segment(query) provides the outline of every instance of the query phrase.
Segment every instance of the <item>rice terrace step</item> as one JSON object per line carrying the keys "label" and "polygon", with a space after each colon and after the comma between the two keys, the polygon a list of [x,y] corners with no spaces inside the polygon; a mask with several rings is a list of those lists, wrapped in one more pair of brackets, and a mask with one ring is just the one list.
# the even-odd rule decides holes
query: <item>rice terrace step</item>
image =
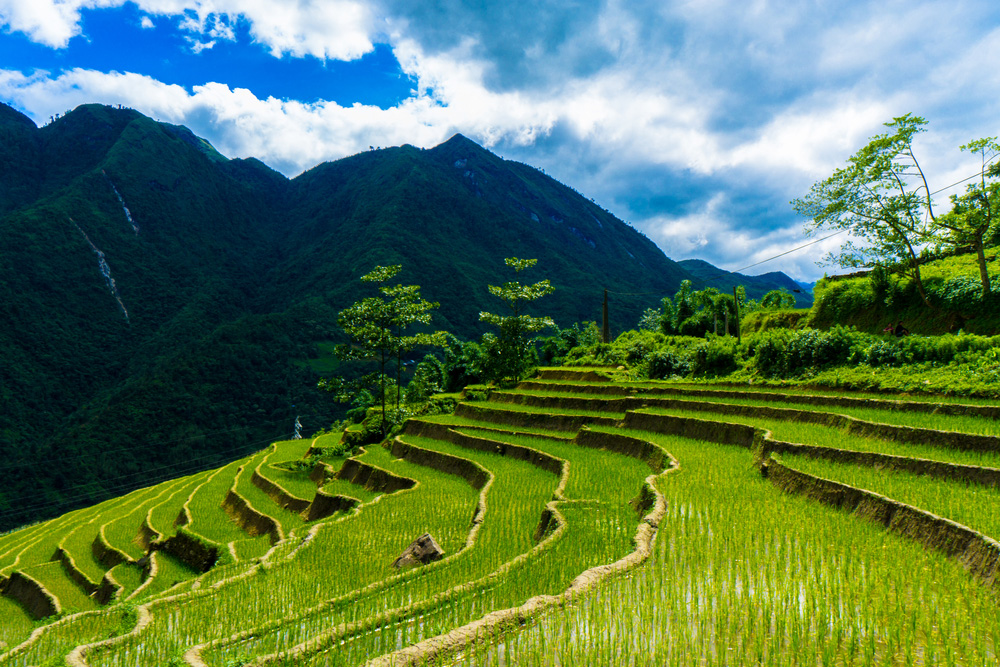
{"label": "rice terrace step", "polygon": [[[840,393],[625,381],[612,368],[546,369],[514,390],[495,390],[484,400],[463,401],[454,413],[409,420],[398,435],[346,459],[328,453],[322,441],[283,441],[213,471],[174,480],[0,536],[0,665],[310,665],[659,664],[988,665],[998,661],[1000,563],[1000,433],[996,406],[907,400]],[[443,550],[441,560],[396,570],[391,564],[416,537],[429,533]]]}

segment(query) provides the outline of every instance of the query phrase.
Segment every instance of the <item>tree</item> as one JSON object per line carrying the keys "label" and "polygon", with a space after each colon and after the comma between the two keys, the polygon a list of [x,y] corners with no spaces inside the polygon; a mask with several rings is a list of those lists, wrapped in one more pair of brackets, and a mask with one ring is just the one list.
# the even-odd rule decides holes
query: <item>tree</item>
{"label": "tree", "polygon": [[669,297],[664,297],[661,302],[662,317],[661,322],[661,331],[666,334],[674,334],[678,333],[683,322],[695,314],[696,310],[692,300],[692,282],[688,280],[682,280],[672,301]]}
{"label": "tree", "polygon": [[985,243],[1000,229],[1000,181],[987,182],[988,178],[1000,177],[1000,161],[990,165],[1000,154],[1000,146],[997,142],[997,137],[988,137],[975,140],[959,148],[963,151],[978,154],[980,158],[979,180],[967,186],[964,195],[954,195],[950,197],[953,207],[949,213],[936,218],[937,238],[942,245],[955,247],[970,246],[976,251],[982,287],[983,299],[991,293],[991,286],[985,254]]}
{"label": "tree", "polygon": [[[513,280],[501,286],[489,285],[489,292],[503,301],[510,311],[509,315],[498,315],[486,312],[480,312],[480,319],[499,328],[498,335],[484,335],[484,344],[487,349],[487,371],[491,379],[515,383],[521,379],[530,366],[530,353],[533,335],[548,327],[555,327],[554,321],[547,317],[533,317],[522,312],[527,304],[555,291],[548,279],[531,285],[524,285]],[[521,259],[514,257],[504,259],[506,265],[518,273],[535,265],[538,259]]]}
{"label": "tree", "polygon": [[439,307],[439,303],[426,301],[420,294],[420,287],[416,285],[397,285],[393,287],[381,287],[380,290],[388,303],[393,334],[390,342],[396,357],[396,401],[395,406],[398,411],[400,403],[402,355],[421,345],[439,345],[443,343],[443,332],[422,332],[406,335],[407,330],[414,325],[430,325],[430,310]]}
{"label": "tree", "polygon": [[[322,381],[320,386],[349,400],[350,394],[361,390],[364,385],[377,383],[379,400],[381,407],[381,433],[386,434],[388,422],[386,412],[388,384],[395,384],[397,410],[400,396],[399,384],[403,353],[435,339],[434,334],[405,335],[407,330],[413,324],[430,324],[430,309],[436,308],[439,304],[426,301],[420,296],[419,285],[384,285],[402,270],[402,265],[378,266],[360,278],[362,282],[379,284],[380,296],[364,298],[341,311],[338,316],[338,323],[347,335],[351,342],[338,348],[338,355],[343,359],[370,359],[378,363],[378,370],[352,382],[336,379]],[[386,376],[386,364],[395,357],[397,366],[395,383]]]}
{"label": "tree", "polygon": [[760,307],[767,310],[777,310],[795,307],[795,297],[783,288],[769,291],[761,298]]}
{"label": "tree", "polygon": [[847,231],[861,243],[847,241],[838,254],[830,253],[826,261],[845,267],[868,267],[878,264],[900,264],[904,274],[912,278],[924,303],[931,308],[921,277],[918,252],[921,245],[929,240],[934,216],[930,191],[912,147],[914,137],[923,130],[927,120],[907,113],[884,124],[890,131],[871,138],[869,143],[849,158],[847,166],[835,170],[829,178],[814,184],[806,196],[791,202],[795,211],[812,219],[806,226],[807,236],[823,228]]}
{"label": "tree", "polygon": [[660,331],[661,327],[661,321],[664,315],[662,310],[658,308],[647,308],[643,313],[637,325],[637,330],[642,330],[656,332]]}

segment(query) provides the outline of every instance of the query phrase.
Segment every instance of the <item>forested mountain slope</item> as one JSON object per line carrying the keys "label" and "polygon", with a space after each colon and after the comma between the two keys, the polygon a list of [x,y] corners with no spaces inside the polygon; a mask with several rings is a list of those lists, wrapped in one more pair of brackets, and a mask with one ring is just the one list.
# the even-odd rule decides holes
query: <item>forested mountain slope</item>
{"label": "forested mountain slope", "polygon": [[691,276],[646,238],[585,197],[531,167],[504,160],[459,135],[431,150],[407,146],[367,152],[323,165],[290,180],[255,159],[229,160],[185,128],[159,123],[133,110],[86,104],[40,128],[19,112],[0,104],[0,451],[19,472],[0,492],[0,529],[126,490],[140,482],[140,471],[164,478],[219,463],[290,432],[296,415],[309,432],[329,423],[337,406],[315,388],[317,373],[301,362],[317,354],[317,344],[337,339],[336,313],[366,293],[356,279],[377,264],[404,264],[401,281],[423,285],[424,297],[441,303],[434,325],[469,339],[482,333],[478,312],[499,307],[486,286],[511,279],[504,256],[537,257],[533,279],[549,278],[557,290],[537,307],[561,326],[600,318],[603,289],[610,289],[612,331],[634,326],[642,312]]}

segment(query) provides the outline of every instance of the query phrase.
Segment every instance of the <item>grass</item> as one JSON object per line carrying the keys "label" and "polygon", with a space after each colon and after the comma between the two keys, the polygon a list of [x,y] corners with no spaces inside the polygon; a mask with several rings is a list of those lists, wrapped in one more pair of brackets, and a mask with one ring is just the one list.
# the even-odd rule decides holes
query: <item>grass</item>
{"label": "grass", "polygon": [[510,403],[487,402],[475,404],[492,410],[505,411],[515,413],[521,412],[535,414],[552,414],[574,416],[604,417],[618,419],[622,419],[624,412],[591,411],[587,410],[565,409],[559,409],[555,410],[547,407],[540,407]]}
{"label": "grass", "polygon": [[[937,414],[921,412],[909,412],[874,408],[842,406],[806,405],[784,402],[779,399],[773,400],[762,400],[751,398],[733,398],[712,396],[708,402],[736,405],[757,406],[767,406],[844,415],[867,421],[919,428],[950,431],[1000,437],[1000,424],[995,420],[984,417],[961,415]],[[687,396],[669,396],[672,400],[699,401],[699,397],[695,394]]]}
{"label": "grass", "polygon": [[[709,396],[707,402],[734,405],[779,407],[789,409],[847,415],[861,420],[919,428],[951,431],[1000,437],[1000,424],[995,420],[986,417],[915,412],[865,407],[821,405],[809,405],[773,399],[742,398]],[[517,392],[519,394],[557,399],[562,398],[579,399],[584,398],[599,401],[601,397],[566,391],[524,389]],[[706,402],[705,396],[698,396],[698,390],[693,390],[687,395],[663,395],[652,393],[644,394],[640,392],[635,394],[636,398],[662,398],[681,401]],[[497,405],[510,405],[504,402]]]}
{"label": "grass", "polygon": [[130,510],[113,513],[105,523],[101,525],[99,532],[104,536],[109,545],[123,552],[133,560],[138,560],[145,555],[145,549],[141,546],[137,537],[141,526],[148,511],[164,498],[169,496],[174,490],[184,482],[184,478],[165,483],[153,488],[151,494],[146,495],[143,501],[135,504]]}
{"label": "grass", "polygon": [[188,505],[192,518],[188,528],[197,534],[223,545],[236,540],[245,539],[246,535],[221,507],[222,500],[233,484],[239,468],[249,463],[251,456],[233,462],[219,469],[201,486],[192,493]]}
{"label": "grass", "polygon": [[214,471],[207,471],[185,478],[184,484],[149,510],[148,515],[150,526],[165,538],[172,536],[175,532],[175,523],[182,510],[184,503],[188,500],[192,493],[209,479]]}
{"label": "grass", "polygon": [[631,576],[616,579],[576,604],[548,614],[522,632],[504,636],[499,642],[467,653],[456,665],[707,665],[821,665],[994,664],[993,648],[1000,615],[991,593],[970,580],[960,565],[830,508],[782,493],[764,481],[750,465],[747,450],[684,439],[636,434],[660,441],[680,462],[681,468],[657,482],[667,499],[668,516],[663,521],[652,560]]}
{"label": "grass", "polygon": [[1000,536],[1000,490],[973,484],[958,483],[924,477],[902,472],[889,472],[813,459],[786,453],[780,457],[781,461],[790,467],[814,475],[862,488],[917,507],[967,526],[997,540]]}
{"label": "grass", "polygon": [[981,452],[963,451],[934,446],[904,443],[859,436],[831,427],[818,425],[745,416],[719,414],[701,411],[692,411],[657,408],[646,408],[641,411],[645,412],[721,422],[744,424],[770,430],[774,439],[793,443],[822,446],[857,451],[872,452],[939,461],[957,464],[1000,468],[1000,452]]}
{"label": "grass", "polygon": [[251,482],[252,471],[259,466],[266,465],[270,452],[262,452],[253,457],[236,476],[235,489],[239,495],[243,497],[253,509],[273,519],[278,524],[282,536],[303,525],[303,521],[300,516],[281,507],[258,487]]}
{"label": "grass", "polygon": [[[420,612],[419,619],[410,616],[374,629],[331,654],[319,654],[310,664],[325,664],[332,657],[343,664],[360,664],[367,657],[444,632],[477,618],[488,611],[517,606],[535,594],[560,594],[577,574],[594,565],[613,562],[632,549],[631,537],[638,518],[628,503],[650,471],[645,465],[628,457],[562,443],[512,436],[499,436],[503,441],[535,448],[569,460],[571,472],[565,495],[573,500],[560,506],[571,529],[549,546],[538,551],[520,566],[505,572],[495,583],[448,599],[446,603]],[[457,561],[451,569],[434,572],[455,582],[472,579],[476,574],[489,577],[489,567],[496,567],[504,554],[509,558],[520,551],[511,538],[534,526],[539,518],[526,503],[525,464],[424,439],[413,439],[416,444],[471,457],[496,473],[479,542],[465,560]],[[230,653],[209,664],[224,665],[223,658],[239,659],[239,653]],[[391,598],[401,601],[408,599],[406,591],[390,592]],[[380,612],[373,607],[363,610],[368,618]],[[509,467],[513,472],[522,469],[513,480],[503,470]],[[424,595],[437,591],[423,581]],[[542,492],[534,503],[536,507],[548,497]],[[507,514],[526,517],[519,524]],[[330,626],[336,620],[331,618],[318,626]]]}
{"label": "grass", "polygon": [[[245,627],[244,619],[250,618],[259,623],[293,614],[296,609],[305,608],[392,575],[391,562],[410,541],[424,532],[431,532],[447,552],[456,551],[464,541],[476,493],[462,479],[403,462],[395,462],[382,448],[372,447],[362,458],[373,464],[422,481],[418,488],[384,496],[358,513],[343,520],[326,522],[313,539],[291,559],[214,590],[211,595],[195,595],[177,602],[166,603],[153,609],[153,621],[145,632],[112,651],[95,653],[90,660],[91,665],[162,664],[192,644],[229,635]],[[170,619],[184,617],[185,636],[178,636]]]}
{"label": "grass", "polygon": [[317,486],[309,477],[310,469],[305,468],[295,471],[282,468],[281,466],[302,460],[310,445],[311,440],[305,439],[296,440],[274,443],[275,451],[259,469],[261,475],[281,487],[292,495],[307,500],[311,500],[315,494]]}
{"label": "grass", "polygon": [[[488,453],[468,450],[435,440],[407,437],[406,441],[417,446],[476,461],[496,475],[487,500],[487,513],[476,545],[469,551],[429,572],[346,604],[338,604],[310,617],[299,619],[266,634],[262,633],[230,650],[216,652],[210,664],[220,664],[246,653],[268,653],[286,649],[346,620],[366,617],[405,605],[441,592],[459,583],[481,577],[499,567],[505,562],[533,548],[532,535],[558,481],[556,477],[524,462]],[[460,550],[455,549],[446,553],[454,554]]]}
{"label": "grass", "polygon": [[437,423],[446,423],[452,426],[461,426],[468,427],[468,430],[479,429],[490,429],[493,433],[478,433],[483,437],[491,438],[495,437],[500,438],[506,437],[495,431],[505,429],[521,433],[555,437],[563,439],[572,439],[572,434],[566,432],[527,427],[505,427],[489,421],[477,420],[451,415],[430,415],[421,418],[421,420]]}
{"label": "grass", "polygon": [[0,640],[6,647],[0,646],[0,654],[24,640],[31,633],[35,626],[35,622],[19,604],[13,600],[4,596],[0,596],[0,617],[3,621],[0,625]]}
{"label": "grass", "polygon": [[[812,385],[807,381],[797,380],[793,382],[779,379],[756,378],[751,385],[745,381],[734,383],[710,378],[698,381],[654,380],[617,382],[613,384],[630,389],[653,389],[665,387],[680,388],[691,391],[719,390],[738,391],[749,394],[756,393],[779,393],[798,396],[823,396],[886,400],[899,400],[928,403],[963,404],[981,406],[997,406],[998,398],[987,398],[938,394],[928,391],[915,391],[875,392],[832,387],[827,385]],[[562,385],[572,392],[572,387],[599,386],[610,386],[610,383],[596,383],[577,380],[564,380],[546,379],[539,382]],[[890,368],[886,369],[871,369],[873,373],[885,373],[906,372],[907,368]],[[823,376],[835,376],[837,370],[822,371]]]}
{"label": "grass", "polygon": [[[303,655],[285,660],[286,665],[360,665],[373,657],[448,632],[497,610],[515,607],[540,594],[560,595],[584,569],[618,560],[631,551],[640,515],[630,505],[650,471],[643,462],[612,452],[578,446],[562,432],[501,426],[490,421],[439,415],[427,419],[479,437],[532,448],[567,461],[569,473],[557,505],[567,523],[538,544],[532,537],[560,481],[557,476],[523,461],[428,438],[402,436],[412,445],[473,461],[493,474],[475,544],[465,550],[480,493],[460,477],[396,459],[382,447],[368,447],[359,460],[418,481],[414,488],[389,494],[364,489],[343,480],[329,480],[323,489],[362,500],[359,509],[307,524],[279,506],[249,480],[255,468],[291,493],[309,499],[317,488],[308,478],[307,441],[287,441],[212,472],[179,480],[0,537],[0,568],[28,567],[80,608],[59,563],[45,562],[63,538],[78,552],[96,527],[104,526],[108,539],[134,556],[142,551],[130,541],[143,517],[167,535],[186,501],[192,519],[189,528],[235,553],[207,573],[197,574],[163,551],[154,554],[158,575],[141,583],[137,567],[117,566],[112,573],[135,598],[55,625],[11,665],[61,664],[73,646],[127,633],[135,625],[135,604],[145,605],[153,620],[143,631],[86,655],[90,666],[172,664],[191,646],[218,641],[201,656],[211,667],[224,667],[315,641]],[[657,479],[668,506],[648,563],[496,640],[444,659],[467,665],[816,665],[820,667],[996,664],[1000,635],[1000,611],[990,590],[974,582],[959,564],[853,516],[778,490],[758,474],[748,449],[638,432],[625,434],[659,443],[677,458],[681,467]],[[783,460],[793,467],[868,488],[997,536],[1000,520],[993,518],[1000,491],[784,455]],[[979,454],[858,437],[829,427],[778,420],[650,408],[652,412],[747,424],[772,430],[775,439],[1000,468],[1000,453]],[[219,506],[233,485],[255,508],[280,520],[286,539],[273,546],[266,536],[250,539]],[[946,418],[886,410],[823,407],[872,421],[910,425],[941,424],[966,432],[997,432],[995,426],[977,418]],[[389,564],[422,532],[430,532],[446,551],[446,560],[399,574]],[[620,413],[559,409],[560,396],[580,397],[570,382],[562,391],[521,391],[554,398],[552,408],[490,402],[476,404],[508,412],[623,417]],[[22,641],[30,631],[31,621],[15,606],[0,642]],[[736,402],[748,405],[782,404],[748,393]],[[344,634],[336,630],[353,622],[358,631]],[[596,426],[592,430],[620,434],[619,428]],[[0,597],[0,615],[11,605]]]}
{"label": "grass", "polygon": [[60,562],[52,561],[36,564],[22,568],[23,572],[33,578],[50,592],[59,602],[63,612],[84,611],[96,608],[97,604],[81,590],[79,586],[69,578]]}

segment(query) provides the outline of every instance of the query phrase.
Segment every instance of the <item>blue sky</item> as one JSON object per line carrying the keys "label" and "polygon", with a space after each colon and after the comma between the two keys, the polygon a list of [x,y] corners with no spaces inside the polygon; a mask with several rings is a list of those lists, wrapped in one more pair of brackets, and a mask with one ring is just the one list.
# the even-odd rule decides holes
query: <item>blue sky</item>
{"label": "blue sky", "polygon": [[[446,0],[0,0],[0,99],[41,123],[86,101],[127,105],[157,119],[186,125],[230,157],[255,156],[291,177],[317,164],[378,146],[408,143],[429,148],[459,131],[505,157],[539,166],[640,229],[674,259],[702,258],[732,271],[809,242],[788,202],[831,172],[893,117],[912,111],[930,122],[915,146],[935,190],[973,173],[975,162],[957,149],[972,138],[1000,135],[1000,5],[991,0],[854,2],[737,0],[543,0],[476,3]],[[756,267],[750,273],[780,270],[807,281],[834,269],[814,262],[841,242],[835,238]],[[947,206],[947,191],[937,196],[939,209]]]}

